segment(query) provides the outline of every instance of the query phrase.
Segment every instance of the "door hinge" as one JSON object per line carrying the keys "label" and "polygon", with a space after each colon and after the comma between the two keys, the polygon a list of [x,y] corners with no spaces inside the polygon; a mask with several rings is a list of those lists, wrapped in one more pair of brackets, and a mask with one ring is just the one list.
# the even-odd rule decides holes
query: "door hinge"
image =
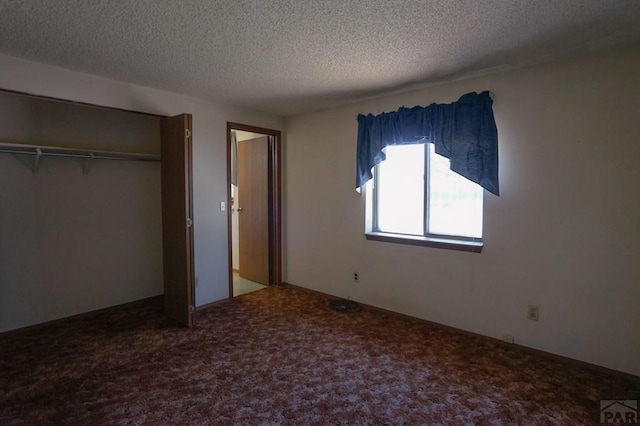
{"label": "door hinge", "polygon": [[186,138],[191,138],[191,130],[189,129],[185,129]]}
{"label": "door hinge", "polygon": [[186,221],[187,227],[189,228],[193,226],[193,220],[191,218],[187,218]]}

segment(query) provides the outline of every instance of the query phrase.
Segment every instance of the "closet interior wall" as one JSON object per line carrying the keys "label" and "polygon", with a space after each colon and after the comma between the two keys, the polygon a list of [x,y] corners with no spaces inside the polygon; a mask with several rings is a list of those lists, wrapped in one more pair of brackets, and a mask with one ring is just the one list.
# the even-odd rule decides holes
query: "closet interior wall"
{"label": "closet interior wall", "polygon": [[[43,157],[36,172],[32,170],[33,156],[0,154],[0,285],[0,332],[11,330],[162,294],[162,256],[160,162],[92,160],[88,173],[83,173],[83,160],[75,158]],[[160,117],[87,106],[0,92],[0,142],[160,155]]]}

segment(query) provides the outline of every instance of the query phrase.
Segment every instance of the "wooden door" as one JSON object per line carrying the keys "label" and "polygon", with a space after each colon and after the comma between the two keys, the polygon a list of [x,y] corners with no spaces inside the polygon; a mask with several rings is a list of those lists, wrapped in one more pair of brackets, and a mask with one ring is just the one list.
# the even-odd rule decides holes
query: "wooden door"
{"label": "wooden door", "polygon": [[191,136],[192,118],[190,114],[183,114],[178,116],[163,119],[161,123],[161,171],[163,250],[164,291],[165,313],[167,317],[189,327],[192,327],[192,315],[195,303],[194,298],[193,226],[192,189],[192,147]]}
{"label": "wooden door", "polygon": [[269,203],[268,196],[269,190],[268,155],[268,136],[238,142],[238,191],[237,206],[239,225],[239,275],[246,279],[269,286]]}

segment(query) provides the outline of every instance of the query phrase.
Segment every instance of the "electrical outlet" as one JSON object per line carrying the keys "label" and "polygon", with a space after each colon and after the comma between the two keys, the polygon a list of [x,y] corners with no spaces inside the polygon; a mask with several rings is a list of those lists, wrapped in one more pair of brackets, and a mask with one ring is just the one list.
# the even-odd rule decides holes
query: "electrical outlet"
{"label": "electrical outlet", "polygon": [[359,282],[359,274],[358,272],[354,272],[353,275],[353,281],[355,282]]}
{"label": "electrical outlet", "polygon": [[503,340],[504,341],[511,344],[514,344],[515,340],[514,336],[509,334],[503,334],[502,338]]}
{"label": "electrical outlet", "polygon": [[539,321],[539,306],[537,305],[527,305],[527,319],[535,321]]}

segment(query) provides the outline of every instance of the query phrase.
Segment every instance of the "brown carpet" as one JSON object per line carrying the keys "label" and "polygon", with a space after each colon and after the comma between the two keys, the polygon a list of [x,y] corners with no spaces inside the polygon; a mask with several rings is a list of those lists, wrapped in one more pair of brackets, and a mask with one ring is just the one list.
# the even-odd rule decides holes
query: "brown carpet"
{"label": "brown carpet", "polygon": [[515,424],[546,425],[599,424],[599,399],[639,399],[640,380],[626,379],[527,353],[519,349],[401,317],[367,309],[353,315],[329,310],[327,297],[288,286],[268,288],[198,312],[194,330],[169,327],[162,318],[162,307],[156,302],[133,308],[120,308],[93,316],[0,337],[0,424],[47,424],[254,425],[258,424],[321,425]]}

